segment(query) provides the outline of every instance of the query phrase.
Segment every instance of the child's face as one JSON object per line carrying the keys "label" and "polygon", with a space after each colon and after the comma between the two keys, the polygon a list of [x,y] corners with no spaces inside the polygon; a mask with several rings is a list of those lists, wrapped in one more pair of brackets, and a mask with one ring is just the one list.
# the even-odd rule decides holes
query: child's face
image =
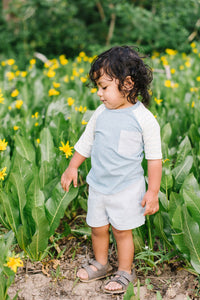
{"label": "child's face", "polygon": [[119,82],[116,78],[112,80],[109,76],[104,73],[96,82],[98,89],[97,94],[100,98],[100,99],[108,109],[120,109],[128,107],[134,105],[129,102],[128,102],[126,94],[121,92],[118,88]]}

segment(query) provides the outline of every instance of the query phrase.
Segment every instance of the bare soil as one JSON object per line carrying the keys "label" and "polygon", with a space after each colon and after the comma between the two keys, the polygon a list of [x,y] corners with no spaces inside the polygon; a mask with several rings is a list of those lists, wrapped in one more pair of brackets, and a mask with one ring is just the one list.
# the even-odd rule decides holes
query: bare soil
{"label": "bare soil", "polygon": [[[19,268],[15,278],[15,283],[9,289],[9,294],[12,299],[18,291],[18,300],[57,300],[66,299],[85,300],[89,299],[100,300],[105,300],[112,299],[119,300],[123,299],[123,295],[117,295],[113,296],[104,293],[102,288],[105,284],[105,280],[100,280],[89,283],[82,283],[76,280],[76,275],[77,269],[91,257],[92,259],[91,242],[87,240],[76,238],[71,236],[63,239],[55,246],[56,250],[51,256],[41,262],[31,262],[27,260],[23,268]],[[136,273],[140,283],[139,291],[141,300],[147,299],[152,300],[161,299],[156,297],[158,291],[164,300],[173,299],[177,300],[200,299],[198,277],[181,268],[181,263],[169,262],[171,263],[159,266],[157,270],[153,270],[145,275],[136,265]],[[117,260],[115,252],[111,247],[109,254],[109,260],[114,269],[117,269]],[[59,258],[59,252],[67,246],[65,251]],[[135,294],[137,294],[137,287],[135,287]]]}

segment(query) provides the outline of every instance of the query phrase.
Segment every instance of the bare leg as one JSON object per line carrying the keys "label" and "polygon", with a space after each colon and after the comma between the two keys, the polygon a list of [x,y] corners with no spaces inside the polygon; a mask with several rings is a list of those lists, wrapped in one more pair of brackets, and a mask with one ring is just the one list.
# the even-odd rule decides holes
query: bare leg
{"label": "bare leg", "polygon": [[[95,258],[100,264],[105,265],[107,264],[108,257],[109,239],[109,228],[110,224],[106,225],[105,226],[92,228],[92,242]],[[88,275],[86,271],[82,267],[77,273],[77,277],[82,278],[80,279],[86,280],[88,279]],[[93,271],[98,270],[95,268],[97,267],[91,266],[91,269],[95,270]]]}
{"label": "bare leg", "polygon": [[[133,241],[132,230],[118,230],[113,227],[112,226],[113,233],[115,237],[117,245],[118,253],[118,261],[119,263],[118,270],[125,271],[130,274],[131,274],[131,268],[133,260],[134,254],[134,246]],[[122,288],[122,286],[116,282],[109,282],[105,287],[105,289],[110,290],[117,290]]]}

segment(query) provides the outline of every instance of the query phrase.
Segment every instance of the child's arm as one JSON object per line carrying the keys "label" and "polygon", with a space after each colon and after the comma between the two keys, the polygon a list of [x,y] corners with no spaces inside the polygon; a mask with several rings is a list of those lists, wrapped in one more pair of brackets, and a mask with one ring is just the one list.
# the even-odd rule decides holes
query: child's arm
{"label": "child's arm", "polygon": [[75,151],[75,152],[69,164],[69,165],[63,174],[62,173],[61,180],[61,184],[63,189],[68,192],[69,191],[69,187],[72,181],[73,181],[74,188],[75,187],[77,187],[78,169],[81,164],[85,161],[86,157],[82,156],[82,155]]}
{"label": "child's arm", "polygon": [[155,213],[159,210],[159,206],[158,193],[160,188],[160,184],[162,175],[162,162],[161,158],[156,160],[148,160],[148,189],[144,196],[143,200],[142,201],[142,207],[146,206],[144,215],[151,215]]}

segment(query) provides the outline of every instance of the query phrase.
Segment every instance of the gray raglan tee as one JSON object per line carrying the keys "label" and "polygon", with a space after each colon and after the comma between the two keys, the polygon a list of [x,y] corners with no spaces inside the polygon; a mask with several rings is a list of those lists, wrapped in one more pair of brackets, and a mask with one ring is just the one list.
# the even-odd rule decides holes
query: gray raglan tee
{"label": "gray raglan tee", "polygon": [[158,123],[153,114],[139,101],[134,105],[126,108],[110,110],[106,108],[104,104],[100,105],[95,111],[87,125],[84,132],[74,147],[76,151],[85,157],[91,157],[91,169],[87,176],[87,183],[100,192],[104,194],[112,194],[121,191],[143,176],[144,172],[141,164],[143,159],[144,153],[147,160],[162,159],[161,149],[160,128]]}

